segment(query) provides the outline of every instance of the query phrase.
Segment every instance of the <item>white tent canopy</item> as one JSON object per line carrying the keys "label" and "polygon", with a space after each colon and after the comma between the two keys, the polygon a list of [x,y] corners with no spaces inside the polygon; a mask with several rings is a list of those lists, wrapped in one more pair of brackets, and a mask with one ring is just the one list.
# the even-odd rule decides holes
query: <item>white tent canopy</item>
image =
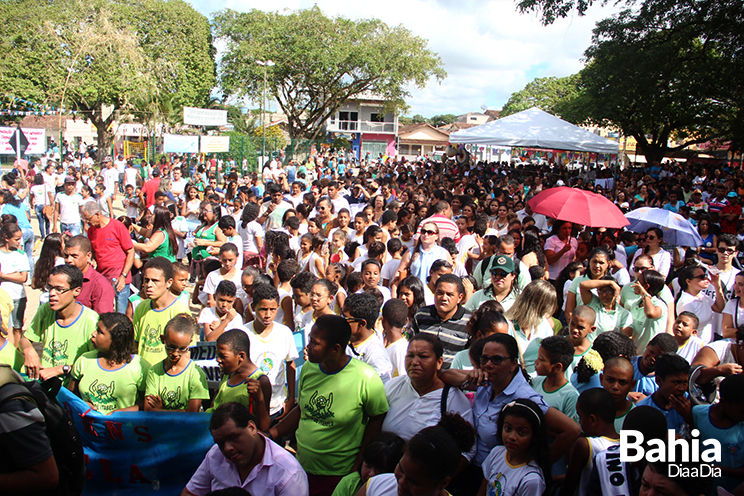
{"label": "white tent canopy", "polygon": [[567,122],[536,107],[484,124],[452,133],[449,138],[451,143],[551,149],[573,151],[617,154],[619,150],[619,143],[599,136],[591,132]]}

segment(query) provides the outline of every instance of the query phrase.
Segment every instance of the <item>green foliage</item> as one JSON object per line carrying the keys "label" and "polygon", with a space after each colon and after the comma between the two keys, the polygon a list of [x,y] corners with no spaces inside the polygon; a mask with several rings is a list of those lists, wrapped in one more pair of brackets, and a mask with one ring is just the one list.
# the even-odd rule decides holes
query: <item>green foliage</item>
{"label": "green foliage", "polygon": [[[541,15],[541,22],[545,25],[552,24],[557,18],[564,18],[575,11],[579,16],[583,16],[591,5],[595,4],[594,0],[517,0],[517,8],[520,13],[531,13],[536,12]],[[598,3],[605,6],[608,2],[603,0]],[[629,5],[634,0],[628,0]],[[621,3],[619,0],[613,3]]]}
{"label": "green foliage", "polygon": [[126,2],[111,0],[52,0],[41,3],[31,0],[0,1],[0,13],[5,22],[0,25],[0,49],[4,55],[0,60],[0,85],[6,92],[29,99],[79,111],[79,115],[90,119],[98,131],[99,148],[108,149],[113,138],[110,124],[124,113],[151,124],[164,115],[171,121],[174,108],[180,109],[183,105],[200,105],[207,100],[215,79],[214,50],[207,20],[182,0],[135,0]]}
{"label": "green foliage", "polygon": [[512,94],[500,113],[500,117],[504,117],[534,107],[538,107],[547,112],[552,114],[556,114],[556,107],[562,101],[574,97],[578,92],[579,75],[577,74],[561,78],[553,77],[537,78],[525,86],[525,88]]}
{"label": "green foliage", "polygon": [[[287,142],[281,129],[277,124],[272,126],[266,126],[265,136],[267,141],[271,141],[274,146],[278,149],[282,149],[287,146]],[[263,139],[264,135],[263,128],[259,126],[253,130],[253,136],[257,138]]]}
{"label": "green foliage", "polygon": [[453,124],[457,120],[457,116],[453,114],[443,114],[441,115],[436,115],[427,120],[428,122],[435,127],[439,127],[445,125]]}
{"label": "green foliage", "polygon": [[421,115],[419,114],[417,114],[412,117],[412,123],[414,124],[418,124],[427,122],[427,119]]}
{"label": "green foliage", "polygon": [[243,172],[255,172],[257,169],[257,163],[258,151],[260,147],[260,142],[257,149],[254,137],[240,132],[230,131],[222,134],[230,137],[230,146],[228,155],[236,160],[238,171],[242,169],[242,159],[247,160],[248,170],[243,170]]}
{"label": "green foliage", "polygon": [[[314,138],[322,132],[321,124],[338,109],[344,101],[367,92],[380,96],[389,102],[386,110],[398,111],[405,108],[404,98],[409,95],[407,86],[423,87],[432,76],[440,80],[446,76],[440,58],[428,49],[426,40],[414,36],[402,26],[390,27],[376,19],[353,20],[326,17],[318,7],[284,14],[254,10],[243,14],[229,9],[216,14],[213,20],[215,35],[226,47],[221,60],[220,83],[225,95],[247,97],[260,101],[266,76],[268,94],[277,102],[288,119],[290,136],[299,137],[307,135]],[[275,66],[266,68],[254,62],[258,61],[274,61]]]}

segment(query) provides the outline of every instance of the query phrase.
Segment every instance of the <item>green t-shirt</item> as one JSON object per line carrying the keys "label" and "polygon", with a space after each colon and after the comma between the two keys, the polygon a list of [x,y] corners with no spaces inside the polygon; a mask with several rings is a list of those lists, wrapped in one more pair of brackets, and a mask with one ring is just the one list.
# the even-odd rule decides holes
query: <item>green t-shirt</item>
{"label": "green t-shirt", "polygon": [[298,403],[301,409],[301,416],[296,435],[298,448],[297,457],[306,472],[315,475],[331,475],[340,476],[349,474],[361,447],[367,419],[387,412],[388,406],[383,383],[373,368],[361,361],[350,358],[345,367],[336,373],[328,374],[322,371],[319,364],[307,362],[303,365],[298,388],[299,392]]}
{"label": "green t-shirt", "polygon": [[20,372],[24,362],[23,357],[11,343],[6,338],[1,346],[0,344],[0,364],[5,364],[10,366],[16,371]]}
{"label": "green t-shirt", "polygon": [[361,487],[362,485],[361,475],[357,470],[341,479],[332,494],[332,496],[355,496]]}
{"label": "green t-shirt", "polygon": [[182,313],[190,314],[188,306],[176,298],[168,307],[162,310],[153,310],[150,299],[146,299],[141,302],[134,311],[133,318],[135,338],[139,355],[150,364],[157,364],[167,357],[165,347],[160,338],[166,324],[175,316]]}
{"label": "green t-shirt", "polygon": [[595,322],[596,330],[591,334],[595,337],[603,332],[612,331],[620,331],[627,327],[632,327],[633,319],[631,313],[616,301],[615,310],[610,310],[606,309],[599,298],[593,295],[591,302],[587,305],[594,310],[596,315]]}
{"label": "green t-shirt", "polygon": [[52,310],[47,302],[42,305],[34,317],[25,335],[29,340],[42,343],[43,349],[41,360],[41,367],[48,368],[66,365],[72,366],[77,359],[85,352],[93,350],[93,346],[90,339],[96,330],[99,318],[98,313],[76,302],[72,304],[79,306],[77,318],[70,324],[66,326],[60,325],[56,319],[56,311]]}
{"label": "green t-shirt", "polygon": [[469,355],[469,349],[465,349],[460,351],[456,353],[450,366],[450,369],[461,370],[470,370],[474,368],[470,360]]}
{"label": "green t-shirt", "polygon": [[[633,327],[634,333],[641,334],[646,321],[646,318],[641,295],[635,293],[631,283],[624,286],[621,291],[620,296],[620,302],[623,307],[630,311],[633,319]],[[674,297],[669,287],[665,285],[659,294],[659,298],[667,304],[674,301]]]}
{"label": "green t-shirt", "polygon": [[205,373],[194,361],[190,360],[186,368],[177,374],[172,375],[164,371],[164,362],[160,362],[150,368],[146,380],[146,396],[155,395],[160,397],[164,410],[187,410],[190,399],[209,399],[209,393]]}
{"label": "green t-shirt", "polygon": [[638,333],[634,328],[633,335],[633,341],[639,354],[642,354],[650,340],[658,334],[666,332],[668,308],[666,303],[657,297],[652,297],[651,300],[654,306],[660,307],[662,310],[662,315],[657,319],[646,318],[642,329]]}
{"label": "green t-shirt", "polygon": [[131,361],[114,370],[107,370],[101,367],[98,358],[98,350],[93,350],[85,353],[75,361],[71,373],[72,378],[78,381],[78,387],[81,398],[85,401],[93,404],[98,411],[104,414],[108,414],[118,409],[127,408],[136,405],[139,392],[145,390],[145,377],[149,368],[149,364],[134,354]]}
{"label": "green t-shirt", "polygon": [[170,262],[176,262],[176,254],[172,250],[169,241],[169,236],[166,231],[161,229],[160,231],[166,236],[163,241],[152,253],[152,258],[159,256],[166,258]]}
{"label": "green t-shirt", "polygon": [[223,376],[216,395],[214,399],[212,407],[205,411],[212,412],[221,405],[230,402],[237,402],[246,406],[255,415],[253,410],[250,396],[247,390],[246,382],[251,379],[257,380],[262,376],[267,375],[258,368],[253,372],[245,380],[235,385],[229,384],[229,376]]}
{"label": "green t-shirt", "polygon": [[579,396],[578,392],[569,380],[561,387],[555,391],[549,392],[544,389],[544,384],[546,377],[542,376],[537,376],[532,379],[532,388],[537,392],[542,395],[546,403],[550,406],[563,413],[574,421],[578,423],[578,415],[576,411],[576,404]]}

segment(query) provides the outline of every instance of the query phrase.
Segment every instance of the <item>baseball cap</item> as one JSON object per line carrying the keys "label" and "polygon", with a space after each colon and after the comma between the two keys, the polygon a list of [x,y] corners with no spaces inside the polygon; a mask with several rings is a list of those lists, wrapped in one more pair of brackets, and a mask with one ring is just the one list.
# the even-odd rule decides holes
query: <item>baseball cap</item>
{"label": "baseball cap", "polygon": [[556,186],[565,186],[565,184],[563,180],[559,180],[556,182]]}
{"label": "baseball cap", "polygon": [[514,262],[511,257],[503,255],[497,255],[494,263],[490,269],[492,273],[498,270],[502,270],[508,273],[513,273],[515,269]]}
{"label": "baseball cap", "polygon": [[732,191],[727,194],[728,199],[729,198],[737,198],[738,196],[738,194],[736,192]]}
{"label": "baseball cap", "polygon": [[66,176],[64,180],[64,183],[76,183],[76,181],[74,177],[70,176]]}
{"label": "baseball cap", "polygon": [[702,194],[701,190],[699,189],[695,189],[693,192],[693,194]]}

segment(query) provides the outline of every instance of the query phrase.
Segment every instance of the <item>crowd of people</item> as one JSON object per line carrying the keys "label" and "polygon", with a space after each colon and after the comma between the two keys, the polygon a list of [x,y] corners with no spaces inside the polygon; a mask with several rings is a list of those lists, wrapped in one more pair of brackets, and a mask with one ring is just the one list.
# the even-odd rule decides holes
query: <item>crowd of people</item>
{"label": "crowd of people", "polygon": [[[738,197],[744,193],[743,170],[694,164],[579,171],[553,166],[518,167],[484,162],[354,161],[348,154],[325,151],[304,161],[273,159],[259,176],[226,169],[220,182],[209,163],[194,169],[181,156],[137,168],[123,157],[105,158],[100,171],[91,163],[33,163],[29,172],[3,175],[2,226],[0,230],[0,311],[6,332],[0,339],[0,361],[35,378],[58,377],[96,411],[208,411],[214,445],[181,494],[201,495],[236,486],[254,495],[384,495],[689,494],[744,494],[744,326],[744,272],[740,272],[744,229]],[[702,246],[676,246],[665,243],[663,228],[643,232],[582,226],[534,212],[527,200],[546,189],[561,186],[587,189],[606,196],[625,212],[647,205],[679,213],[700,231]],[[668,430],[682,439],[716,440],[724,446],[716,477],[672,477],[665,462],[611,463],[624,428],[667,443]],[[190,359],[190,346],[213,341],[223,380],[210,394],[204,371]],[[39,309],[25,327],[26,284],[42,292]],[[44,434],[38,418],[15,433],[0,434],[16,441]],[[43,242],[39,257],[34,259],[30,210],[36,211]],[[41,452],[10,462],[17,473],[45,460]]]}

